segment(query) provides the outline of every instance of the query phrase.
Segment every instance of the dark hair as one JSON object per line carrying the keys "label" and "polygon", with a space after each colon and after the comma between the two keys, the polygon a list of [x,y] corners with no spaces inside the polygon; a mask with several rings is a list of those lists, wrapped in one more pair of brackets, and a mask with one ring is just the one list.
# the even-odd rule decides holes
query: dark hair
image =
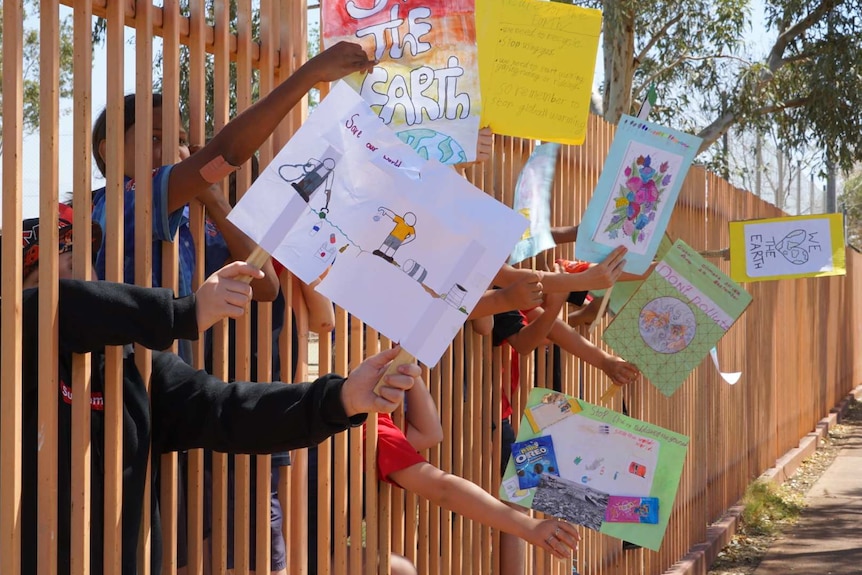
{"label": "dark hair", "polygon": [[[94,123],[92,134],[92,151],[97,167],[104,178],[106,172],[106,168],[105,163],[99,152],[99,146],[102,141],[106,139],[107,108],[105,107]],[[123,104],[124,110],[124,135],[135,123],[135,93],[125,95]],[[162,95],[159,93],[152,93],[152,105],[153,109],[162,107]]]}

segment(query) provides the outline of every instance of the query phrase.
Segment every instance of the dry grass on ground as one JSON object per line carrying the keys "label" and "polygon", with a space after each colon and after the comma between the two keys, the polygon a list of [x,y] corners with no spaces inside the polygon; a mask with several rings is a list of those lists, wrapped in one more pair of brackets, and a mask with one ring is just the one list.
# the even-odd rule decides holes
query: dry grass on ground
{"label": "dry grass on ground", "polygon": [[795,475],[782,486],[770,489],[760,484],[748,493],[747,511],[740,530],[720,553],[709,571],[709,575],[752,575],[772,543],[781,536],[781,532],[796,521],[799,511],[804,505],[805,494],[831,464],[847,439],[851,426],[862,426],[862,403],[852,402],[841,424],[833,427],[816,452],[802,464]]}

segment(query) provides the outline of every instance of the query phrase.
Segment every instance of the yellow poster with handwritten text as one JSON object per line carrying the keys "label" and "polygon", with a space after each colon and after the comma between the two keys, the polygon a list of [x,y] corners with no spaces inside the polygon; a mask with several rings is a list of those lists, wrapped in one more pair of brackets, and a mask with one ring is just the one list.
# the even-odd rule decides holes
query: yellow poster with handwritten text
{"label": "yellow poster with handwritten text", "polygon": [[490,126],[495,133],[567,144],[580,144],[584,142],[601,24],[601,11],[564,4],[537,0],[476,0],[476,17],[480,83],[483,101],[481,126]]}

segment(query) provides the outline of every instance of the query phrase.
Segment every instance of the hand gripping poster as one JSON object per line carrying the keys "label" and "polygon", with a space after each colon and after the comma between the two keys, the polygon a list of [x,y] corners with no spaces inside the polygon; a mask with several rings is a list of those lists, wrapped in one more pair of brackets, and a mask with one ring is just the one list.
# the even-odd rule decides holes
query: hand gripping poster
{"label": "hand gripping poster", "polygon": [[450,167],[424,159],[387,128],[356,92],[340,81],[271,162],[230,213],[229,220],[307,284],[329,271],[316,289],[428,365],[435,365],[527,227],[525,218],[470,184]]}
{"label": "hand gripping poster", "polygon": [[[617,281],[610,292],[610,299],[607,308],[614,316],[618,314],[623,307],[642,284],[644,280],[633,280],[629,281]],[[656,259],[662,259],[672,246],[673,242],[666,232],[663,236],[656,254]],[[608,290],[592,290],[591,294],[596,297],[606,297]]]}
{"label": "hand gripping poster", "polygon": [[822,214],[816,215],[729,222],[730,240],[731,276],[735,281],[747,282],[810,277],[844,275],[846,271],[843,214]]}
{"label": "hand gripping poster", "polygon": [[625,246],[627,250],[625,271],[640,275],[647,270],[657,251],[685,177],[701,143],[698,137],[629,116],[622,116],[594,193],[579,226],[576,244],[576,258],[592,262],[601,262],[616,246]]}
{"label": "hand gripping poster", "polygon": [[626,304],[604,332],[603,339],[619,356],[636,365],[663,394],[671,396],[742,314],[753,299],[748,293],[681,240],[677,240],[669,251]]}
{"label": "hand gripping poster", "polygon": [[660,548],[674,503],[689,443],[688,437],[549,389],[534,388],[530,394],[499,492],[501,499],[557,517],[656,551]]}
{"label": "hand gripping poster", "polygon": [[368,74],[354,74],[344,79],[365,99],[386,125],[390,126],[401,140],[413,148],[421,157],[451,164],[475,160],[481,107],[473,0],[321,0],[323,46],[328,47],[340,41],[351,41],[362,45],[379,64]]}

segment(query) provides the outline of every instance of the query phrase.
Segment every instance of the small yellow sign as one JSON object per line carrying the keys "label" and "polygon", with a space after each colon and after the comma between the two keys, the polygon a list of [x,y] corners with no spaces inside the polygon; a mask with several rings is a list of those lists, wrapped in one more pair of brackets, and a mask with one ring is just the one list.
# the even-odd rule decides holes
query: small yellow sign
{"label": "small yellow sign", "polygon": [[738,282],[749,282],[796,278],[844,275],[846,270],[843,215],[839,214],[813,215],[731,222],[729,226],[730,242],[731,278]]}

